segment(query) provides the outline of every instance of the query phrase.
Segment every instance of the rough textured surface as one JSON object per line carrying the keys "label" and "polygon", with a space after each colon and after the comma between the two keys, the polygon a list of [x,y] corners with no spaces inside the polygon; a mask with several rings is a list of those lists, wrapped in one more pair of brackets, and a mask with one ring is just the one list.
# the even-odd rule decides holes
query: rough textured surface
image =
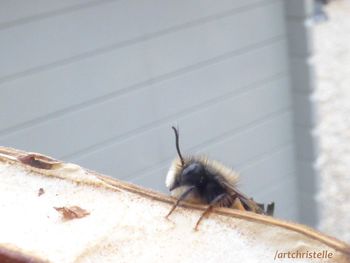
{"label": "rough textured surface", "polygon": [[[333,253],[332,262],[349,262],[350,247],[344,243],[323,235],[307,227],[252,213],[238,211],[233,209],[217,208],[199,227],[199,231],[194,231],[193,227],[206,206],[186,203],[176,209],[168,220],[164,217],[171,207],[174,200],[167,196],[94,173],[72,164],[57,163],[53,169],[39,169],[19,161],[17,153],[6,158],[8,151],[0,147],[0,257],[7,254],[39,258],[45,261],[65,263],[110,262],[260,262],[273,262],[276,252],[283,253],[324,252]],[[63,220],[61,213],[56,212],[55,207],[78,207],[87,212],[83,217],[76,217],[70,220]],[[295,259],[284,258],[275,262],[295,262]],[[304,259],[297,262],[314,262],[314,259]],[[328,259],[317,259],[317,262],[329,262]],[[41,158],[34,158],[38,160],[48,160]]]}
{"label": "rough textured surface", "polygon": [[325,8],[330,18],[328,21],[316,25],[314,30],[315,56],[314,60],[316,67],[316,75],[317,87],[314,96],[317,103],[318,113],[318,119],[317,134],[319,138],[320,150],[317,166],[318,165],[320,177],[320,190],[318,198],[320,205],[321,218],[320,223],[320,229],[345,241],[350,242],[350,229],[349,225],[350,219],[350,138],[349,134],[350,128],[350,16],[350,1],[334,1]]}

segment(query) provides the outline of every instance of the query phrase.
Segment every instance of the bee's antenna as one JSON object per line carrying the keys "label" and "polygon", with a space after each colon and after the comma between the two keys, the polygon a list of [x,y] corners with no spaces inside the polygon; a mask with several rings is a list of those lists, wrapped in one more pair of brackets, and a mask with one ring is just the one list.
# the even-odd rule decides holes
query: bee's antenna
{"label": "bee's antenna", "polygon": [[173,131],[174,130],[176,142],[176,147],[178,155],[181,161],[181,165],[184,166],[184,161],[180,151],[179,142],[179,134],[177,129],[173,126],[172,127]]}

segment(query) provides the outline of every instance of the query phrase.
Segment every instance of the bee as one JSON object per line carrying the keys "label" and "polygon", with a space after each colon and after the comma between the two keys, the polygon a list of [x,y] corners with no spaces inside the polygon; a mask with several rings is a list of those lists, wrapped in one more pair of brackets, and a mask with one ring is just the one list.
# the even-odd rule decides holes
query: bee
{"label": "bee", "polygon": [[167,219],[179,204],[182,200],[209,205],[199,218],[194,229],[197,230],[200,223],[204,217],[208,215],[214,207],[223,207],[232,208],[244,211],[248,211],[260,214],[272,215],[274,211],[274,203],[269,203],[265,211],[264,205],[256,202],[242,193],[237,189],[238,175],[235,171],[214,160],[210,160],[202,156],[193,156],[183,157],[180,150],[179,143],[179,132],[174,126],[173,128],[175,135],[175,143],[178,156],[172,163],[168,171],[166,178],[166,186],[170,191],[171,195],[177,199],[170,211],[166,216]]}

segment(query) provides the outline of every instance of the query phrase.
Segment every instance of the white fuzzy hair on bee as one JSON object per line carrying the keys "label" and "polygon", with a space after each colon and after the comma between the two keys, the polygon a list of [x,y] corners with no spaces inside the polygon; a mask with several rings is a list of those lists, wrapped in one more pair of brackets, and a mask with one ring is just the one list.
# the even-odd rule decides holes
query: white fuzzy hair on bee
{"label": "white fuzzy hair on bee", "polygon": [[182,200],[209,205],[208,207],[200,217],[196,224],[195,229],[197,229],[199,224],[204,217],[209,214],[210,210],[215,206],[232,208],[262,214],[273,215],[274,203],[269,204],[265,212],[263,204],[256,203],[253,199],[249,198],[237,189],[238,175],[234,170],[227,167],[219,162],[214,160],[210,160],[206,157],[202,156],[189,156],[184,158],[181,153],[179,145],[179,134],[176,128],[172,127],[175,133],[176,145],[178,156],[172,163],[168,171],[166,178],[166,186],[170,191],[171,195],[177,199],[172,208],[166,216],[168,218]]}

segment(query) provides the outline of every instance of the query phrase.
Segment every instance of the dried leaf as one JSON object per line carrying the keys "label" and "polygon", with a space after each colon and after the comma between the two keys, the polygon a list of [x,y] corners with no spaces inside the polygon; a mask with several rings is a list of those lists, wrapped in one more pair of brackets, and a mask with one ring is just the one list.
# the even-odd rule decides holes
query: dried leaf
{"label": "dried leaf", "polygon": [[33,153],[18,157],[19,162],[20,161],[24,164],[37,168],[41,169],[45,169],[50,170],[48,169],[53,169],[60,168],[58,167],[62,164],[59,161],[49,158],[48,157]]}
{"label": "dried leaf", "polygon": [[38,195],[39,197],[45,193],[44,189],[42,188],[40,188],[38,192]]}
{"label": "dried leaf", "polygon": [[71,206],[69,207],[54,207],[55,210],[62,214],[63,218],[64,221],[75,219],[82,218],[90,214],[89,212],[77,206]]}

